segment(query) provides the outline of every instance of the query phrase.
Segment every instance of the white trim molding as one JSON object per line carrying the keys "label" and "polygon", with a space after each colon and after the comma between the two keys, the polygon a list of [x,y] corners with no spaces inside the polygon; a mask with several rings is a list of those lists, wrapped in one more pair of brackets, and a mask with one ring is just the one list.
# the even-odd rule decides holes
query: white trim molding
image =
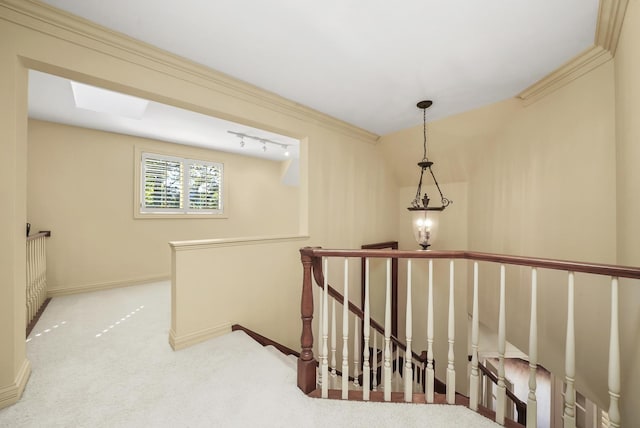
{"label": "white trim molding", "polygon": [[294,241],[301,241],[310,239],[308,235],[281,235],[276,236],[245,237],[237,238],[232,238],[210,239],[203,240],[175,241],[169,242],[172,251],[198,250],[208,248],[249,245],[267,244],[279,242]]}
{"label": "white trim molding", "polygon": [[13,383],[8,386],[0,388],[0,409],[4,408],[16,403],[21,397],[31,373],[31,364],[29,360],[25,359]]}
{"label": "white trim molding", "polygon": [[593,46],[559,68],[520,93],[517,97],[523,101],[526,106],[540,99],[553,92],[610,60],[613,58],[609,51],[599,46]]}
{"label": "white trim molding", "polygon": [[205,329],[180,336],[176,335],[175,331],[171,328],[169,335],[169,343],[173,350],[177,351],[194,345],[205,341],[231,332],[232,323],[226,322],[217,326]]}
{"label": "white trim molding", "polygon": [[629,0],[600,0],[598,19],[594,44],[600,46],[610,52],[613,58],[615,56],[624,18],[627,8]]}
{"label": "white trim molding", "polygon": [[113,281],[90,284],[69,287],[57,289],[49,289],[47,293],[47,297],[58,297],[68,295],[94,291],[111,289],[156,282],[164,281],[168,281],[172,278],[170,274],[165,274],[167,275],[142,277],[126,280]]}
{"label": "white trim molding", "polygon": [[624,18],[629,0],[600,0],[594,45],[561,66],[556,70],[519,93],[516,97],[523,101],[526,106],[542,98],[614,58]]}

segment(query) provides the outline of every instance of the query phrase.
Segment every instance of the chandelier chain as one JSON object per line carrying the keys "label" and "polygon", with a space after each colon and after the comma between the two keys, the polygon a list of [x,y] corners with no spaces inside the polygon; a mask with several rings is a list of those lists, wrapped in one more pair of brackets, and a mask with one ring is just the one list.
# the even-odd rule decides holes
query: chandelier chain
{"label": "chandelier chain", "polygon": [[428,160],[427,155],[427,141],[426,120],[426,109],[427,108],[423,109],[423,159],[424,161]]}

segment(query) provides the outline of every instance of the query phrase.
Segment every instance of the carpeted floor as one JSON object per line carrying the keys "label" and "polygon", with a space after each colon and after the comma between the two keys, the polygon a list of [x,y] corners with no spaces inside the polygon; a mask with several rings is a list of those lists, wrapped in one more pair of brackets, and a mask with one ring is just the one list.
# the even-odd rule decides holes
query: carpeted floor
{"label": "carpeted floor", "polygon": [[456,406],[349,402],[308,398],[297,389],[295,367],[256,343],[240,332],[232,333],[177,352],[168,346],[168,331],[170,320],[170,284],[165,282],[54,298],[27,340],[27,353],[32,365],[32,374],[22,399],[16,404],[0,411],[0,427],[327,427],[494,427],[498,425],[462,407]]}

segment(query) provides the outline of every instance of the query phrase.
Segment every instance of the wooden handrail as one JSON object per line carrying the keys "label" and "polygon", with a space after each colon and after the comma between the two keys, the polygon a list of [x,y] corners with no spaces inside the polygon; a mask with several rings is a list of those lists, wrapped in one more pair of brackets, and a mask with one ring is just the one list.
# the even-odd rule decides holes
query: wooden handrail
{"label": "wooden handrail", "polygon": [[32,235],[29,236],[25,239],[28,241],[34,240],[41,237],[50,237],[51,235],[51,231],[40,231],[39,233]]}
{"label": "wooden handrail", "polygon": [[366,250],[361,249],[343,250],[315,248],[308,247],[300,250],[311,258],[326,257],[347,257],[360,258],[364,257],[377,258],[408,258],[431,259],[464,259],[476,261],[485,261],[498,263],[533,267],[608,276],[640,279],[640,267],[624,266],[606,264],[559,260],[519,256],[505,255],[468,251],[432,251],[382,250]]}
{"label": "wooden handrail", "polygon": [[[314,258],[313,263],[313,275],[316,282],[320,288],[323,288],[324,280],[320,258]],[[348,307],[350,312],[357,316],[360,320],[364,320],[364,312],[349,300]],[[343,302],[344,296],[329,284],[328,285],[328,294],[339,302]],[[371,326],[379,333],[384,336],[384,327],[373,319],[370,319]],[[391,341],[399,348],[406,352],[406,345],[399,340],[396,336],[390,335]],[[422,362],[426,362],[426,356],[412,352],[412,357],[416,360]]]}
{"label": "wooden handrail", "polygon": [[239,324],[235,324],[230,328],[234,331],[242,331],[248,335],[252,338],[257,342],[263,346],[273,346],[285,355],[292,355],[296,357],[300,357],[300,353],[260,334]]}

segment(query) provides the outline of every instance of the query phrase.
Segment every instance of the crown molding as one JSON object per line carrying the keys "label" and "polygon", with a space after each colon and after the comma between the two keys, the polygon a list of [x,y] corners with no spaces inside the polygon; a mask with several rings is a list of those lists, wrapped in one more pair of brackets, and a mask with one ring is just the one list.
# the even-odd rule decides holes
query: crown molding
{"label": "crown molding", "polygon": [[548,75],[519,93],[516,97],[523,101],[526,106],[544,97],[610,60],[614,57],[621,31],[625,13],[627,8],[628,0],[600,0],[594,45],[569,61]]}
{"label": "crown molding", "polygon": [[603,48],[598,46],[593,46],[588,49],[536,83],[523,91],[516,96],[528,105],[546,96],[592,70],[612,59],[611,53]]}
{"label": "crown molding", "polygon": [[306,122],[316,124],[367,142],[374,143],[379,139],[378,135],[305,106],[187,59],[170,53],[151,45],[106,28],[87,20],[35,0],[0,0],[0,18],[53,37],[106,54],[127,62],[145,67],[177,78],[210,90],[215,91]]}
{"label": "crown molding", "polygon": [[598,19],[594,44],[609,51],[614,58],[615,56],[624,18],[627,8],[628,0],[600,0]]}

